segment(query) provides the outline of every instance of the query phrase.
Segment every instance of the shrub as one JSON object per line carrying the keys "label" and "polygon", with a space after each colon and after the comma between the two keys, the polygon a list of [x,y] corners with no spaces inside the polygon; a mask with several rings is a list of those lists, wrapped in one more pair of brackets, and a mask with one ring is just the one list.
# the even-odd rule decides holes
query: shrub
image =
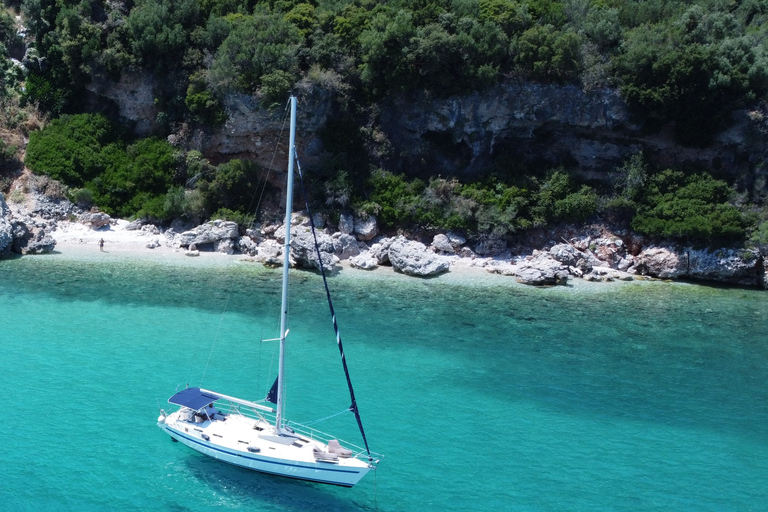
{"label": "shrub", "polygon": [[76,188],[70,190],[70,200],[82,208],[87,209],[91,208],[94,203],[93,194],[91,190],[87,188]]}
{"label": "shrub", "polygon": [[203,75],[198,74],[190,78],[190,82],[186,93],[185,104],[196,121],[215,127],[222,125],[226,121],[227,116],[220,101],[212,91],[208,90],[206,82]]}
{"label": "shrub", "polygon": [[744,215],[734,206],[727,202],[733,190],[724,182],[713,178],[707,174],[701,174],[686,176],[680,171],[667,170],[652,177],[646,194],[632,223],[633,229],[644,234],[684,239],[712,244],[729,240],[742,239],[745,235],[748,222]]}
{"label": "shrub", "polygon": [[211,220],[223,220],[236,222],[241,231],[249,228],[252,226],[255,216],[251,214],[245,214],[241,212],[232,210],[225,208],[220,208],[211,216]]}
{"label": "shrub", "polygon": [[29,168],[38,173],[46,174],[71,186],[82,187],[84,183],[93,179],[105,170],[107,162],[102,159],[102,148],[115,140],[115,129],[105,117],[97,114],[78,114],[55,119],[42,130],[31,133],[25,159],[25,163]]}

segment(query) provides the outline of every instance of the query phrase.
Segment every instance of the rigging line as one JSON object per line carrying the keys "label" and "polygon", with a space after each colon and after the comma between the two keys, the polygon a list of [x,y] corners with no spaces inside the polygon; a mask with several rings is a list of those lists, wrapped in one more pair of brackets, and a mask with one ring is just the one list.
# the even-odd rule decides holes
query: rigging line
{"label": "rigging line", "polygon": [[340,415],[345,414],[351,412],[349,408],[343,410],[339,412],[326,417],[308,422],[302,422],[303,425],[308,426],[313,424],[320,423]]}
{"label": "rigging line", "polygon": [[212,355],[215,347],[220,337],[221,329],[224,317],[228,309],[228,304],[230,300],[232,293],[231,289],[228,294],[225,302],[224,309],[221,314],[219,324],[213,340],[205,366],[201,377],[199,386],[202,387],[203,381],[207,372]]}
{"label": "rigging line", "polygon": [[[290,98],[289,101],[284,112],[283,121],[276,141],[273,145],[273,150],[271,159],[265,175],[264,180],[254,213],[254,222],[256,217],[265,192],[266,186],[276,158],[279,145],[282,139],[282,135],[285,129],[286,121],[289,117],[288,108],[290,104]],[[255,191],[251,198],[247,211],[250,212],[257,192]]]}
{"label": "rigging line", "polygon": [[325,289],[334,329],[336,336],[337,345],[339,349],[351,399],[351,404],[349,408],[354,414],[370,460],[372,456],[370,451],[360,415],[351,381],[341,338],[331,297],[324,266],[317,239],[315,227],[304,184],[303,177],[297,155],[295,153],[288,156],[295,159],[298,173],[300,178],[300,184],[306,208],[308,214],[316,252]]}
{"label": "rigging line", "polygon": [[189,387],[189,383],[191,379],[193,366],[193,362],[196,355],[196,350],[191,356],[188,364],[189,368],[189,373],[187,378],[185,382],[186,386]]}

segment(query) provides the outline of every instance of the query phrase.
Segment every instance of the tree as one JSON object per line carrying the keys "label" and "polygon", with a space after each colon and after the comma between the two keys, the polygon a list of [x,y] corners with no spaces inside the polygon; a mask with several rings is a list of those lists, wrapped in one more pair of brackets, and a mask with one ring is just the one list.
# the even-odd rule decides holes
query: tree
{"label": "tree", "polygon": [[260,87],[264,76],[279,70],[294,76],[298,68],[298,59],[297,54],[302,41],[298,28],[287,21],[283,16],[258,12],[252,16],[244,17],[236,22],[230,33],[218,49],[210,71],[210,77],[214,90],[221,91],[233,89],[245,92],[253,92]]}

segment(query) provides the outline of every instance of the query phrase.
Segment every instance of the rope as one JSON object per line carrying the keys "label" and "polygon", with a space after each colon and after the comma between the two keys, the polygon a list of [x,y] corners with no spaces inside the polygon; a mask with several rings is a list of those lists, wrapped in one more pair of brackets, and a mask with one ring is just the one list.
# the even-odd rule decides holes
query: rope
{"label": "rope", "polygon": [[[261,189],[254,213],[254,223],[258,214],[258,210],[262,201],[269,178],[271,172],[277,155],[278,148],[280,144],[287,120],[289,118],[288,113],[289,111],[290,99],[284,110],[283,121],[275,143],[273,146],[273,151],[269,166],[268,166]],[[251,198],[247,211],[248,212],[252,211],[253,202],[257,192],[255,191]]]}
{"label": "rope", "polygon": [[346,413],[351,412],[350,409],[346,409],[334,414],[326,417],[308,422],[302,422],[303,425],[307,426],[325,421],[335,417]]}
{"label": "rope", "polygon": [[201,377],[199,386],[202,387],[203,381],[207,372],[212,355],[215,347],[220,337],[221,329],[224,317],[228,309],[228,304],[231,298],[232,290],[230,290],[227,297],[222,314],[221,313],[219,324],[217,330],[210,348],[208,357]]}

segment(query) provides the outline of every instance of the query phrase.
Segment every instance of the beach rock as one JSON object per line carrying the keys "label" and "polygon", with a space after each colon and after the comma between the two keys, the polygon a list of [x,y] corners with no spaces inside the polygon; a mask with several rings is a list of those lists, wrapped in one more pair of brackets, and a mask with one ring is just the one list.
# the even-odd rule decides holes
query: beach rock
{"label": "beach rock", "polygon": [[230,239],[237,238],[239,234],[237,223],[230,221],[216,220],[208,222],[197,227],[192,230],[183,232],[175,238],[180,246],[188,246],[191,244],[201,245],[200,244],[214,243],[224,239]]}
{"label": "beach rock", "polygon": [[635,258],[631,255],[628,254],[617,263],[616,268],[618,270],[625,272],[631,267],[635,264]]}
{"label": "beach rock", "polygon": [[[320,269],[321,266],[318,257],[318,251],[315,246],[315,239],[310,231],[302,231],[291,237],[291,254],[295,261],[297,266],[307,268],[315,268]],[[322,260],[323,267],[327,270],[334,270],[339,260],[335,253],[334,241],[330,235],[321,232],[317,234],[317,244]]]}
{"label": "beach rock", "polygon": [[361,253],[361,249],[360,244],[356,238],[349,234],[337,233],[332,236],[334,247],[334,251],[340,260],[346,260],[358,255]]}
{"label": "beach rock", "polygon": [[141,225],[140,231],[142,235],[157,235],[161,234],[161,232],[159,228],[153,224],[146,224],[142,226]]}
{"label": "beach rock", "polygon": [[[302,212],[294,212],[291,216],[291,236],[294,237],[301,233],[311,233],[311,228],[310,219]],[[285,223],[279,226],[273,231],[272,236],[279,242],[283,243],[285,239]]]}
{"label": "beach rock", "polygon": [[455,253],[455,249],[451,243],[447,235],[443,234],[438,234],[434,236],[431,246],[436,252],[443,253],[448,253],[452,254]]}
{"label": "beach rock", "polygon": [[280,226],[281,225],[273,224],[275,225],[270,224],[270,225],[263,226],[261,230],[261,234],[265,236],[273,236],[274,234]]}
{"label": "beach rock", "polygon": [[354,232],[358,240],[368,241],[374,238],[378,233],[378,226],[376,217],[372,215],[370,215],[363,217],[354,217]]}
{"label": "beach rock", "polygon": [[583,273],[589,273],[593,266],[602,266],[602,262],[597,258],[587,249],[582,250],[571,244],[564,243],[553,246],[549,251],[549,255],[555,260],[566,266],[574,267],[578,269]]}
{"label": "beach rock", "polygon": [[41,228],[27,231],[27,233],[23,238],[14,238],[14,250],[22,255],[31,254],[40,254],[49,253],[54,250],[56,243],[52,237],[46,234],[45,230]]}
{"label": "beach rock", "polygon": [[372,255],[370,251],[365,251],[349,259],[350,266],[360,269],[365,270],[375,270],[378,266],[378,259]]}
{"label": "beach rock", "polygon": [[235,253],[235,243],[232,238],[225,238],[214,242],[214,251],[220,253],[231,255]]}
{"label": "beach rock", "polygon": [[65,198],[51,197],[41,193],[36,193],[29,213],[37,217],[48,220],[65,218],[70,215],[76,215],[82,212],[81,209]]}
{"label": "beach rock", "polygon": [[[607,263],[609,267],[616,269],[627,254],[625,245],[621,239],[614,236],[605,238],[601,237],[594,240],[591,246],[595,256],[601,262]],[[603,265],[593,265],[596,266],[605,266]]]}
{"label": "beach rock", "polygon": [[682,264],[676,251],[670,248],[660,247],[652,247],[643,251],[635,257],[635,265],[630,270],[632,273],[664,279],[675,279],[685,274],[687,265]]}
{"label": "beach rock", "polygon": [[111,220],[110,216],[104,213],[100,212],[87,212],[80,215],[78,219],[80,223],[84,224],[92,229],[97,229],[101,228],[105,226],[109,226]]}
{"label": "beach rock", "polygon": [[0,193],[0,218],[4,218],[10,215],[10,209],[5,201],[4,197],[2,193]]}
{"label": "beach rock", "polygon": [[340,233],[345,234],[352,235],[354,232],[354,217],[350,214],[341,214],[340,217],[338,229]]}
{"label": "beach rock", "polygon": [[713,251],[688,248],[680,254],[681,263],[686,267],[684,276],[693,279],[711,281],[750,286],[762,286],[764,272],[762,256],[758,249],[720,249]]}
{"label": "beach rock", "polygon": [[258,252],[255,256],[256,261],[260,261],[266,265],[273,266],[282,266],[283,262],[283,245],[272,239],[268,239],[258,245]]}
{"label": "beach rock", "polygon": [[765,263],[765,260],[763,260],[763,270],[761,273],[760,280],[760,284],[763,289],[768,289],[768,267]]}
{"label": "beach rock", "polygon": [[372,257],[376,259],[379,265],[386,264],[390,262],[389,255],[389,249],[395,238],[384,237],[380,239],[375,243],[371,246],[369,252]]}
{"label": "beach rock", "polygon": [[516,265],[510,262],[504,261],[490,260],[480,265],[489,273],[502,275],[507,276],[517,276],[518,269]]}
{"label": "beach rock", "polygon": [[567,268],[559,270],[552,267],[524,266],[518,266],[516,273],[518,283],[536,286],[553,285],[563,285],[567,283],[568,273]]}
{"label": "beach rock", "polygon": [[554,246],[549,250],[549,252],[553,259],[565,265],[568,265],[576,267],[579,260],[584,258],[583,253],[571,244],[562,243]]}
{"label": "beach rock", "polygon": [[[127,231],[132,231],[139,230],[147,223],[147,219],[137,219],[133,221],[126,225],[124,229]],[[173,227],[173,221],[171,226]]]}
{"label": "beach rock", "polygon": [[455,250],[462,246],[466,243],[466,238],[458,234],[451,232],[447,232],[446,235],[451,245]]}
{"label": "beach rock", "polygon": [[535,250],[531,255],[516,264],[511,264],[495,262],[491,262],[486,266],[486,270],[491,273],[512,276],[516,276],[518,281],[523,284],[536,286],[553,285],[563,285],[567,283],[569,272],[568,267],[551,257],[549,252]]}
{"label": "beach rock", "polygon": [[438,274],[449,270],[450,266],[450,260],[443,256],[437,255],[431,251],[427,250],[426,246],[420,242],[410,241],[402,237],[398,237],[390,244],[388,252],[389,261],[395,269],[408,275],[419,276],[424,277]]}
{"label": "beach rock", "polygon": [[13,228],[11,224],[4,216],[0,216],[0,257],[7,256],[11,254],[13,243]]}
{"label": "beach rock", "polygon": [[258,252],[258,246],[256,242],[249,236],[242,236],[237,239],[236,246],[237,250],[243,254],[250,256],[255,256]]}
{"label": "beach rock", "polygon": [[590,273],[583,276],[584,279],[590,281],[600,281],[609,282],[617,280],[626,281],[631,281],[634,279],[631,274],[608,267],[595,266],[591,269]]}
{"label": "beach rock", "polygon": [[151,240],[146,244],[146,248],[150,249],[154,249],[160,247],[161,243],[159,239],[155,238],[156,239]]}
{"label": "beach rock", "polygon": [[246,237],[250,238],[251,240],[257,244],[263,241],[264,238],[260,230],[256,229],[252,229],[248,228],[247,230],[246,228]]}

